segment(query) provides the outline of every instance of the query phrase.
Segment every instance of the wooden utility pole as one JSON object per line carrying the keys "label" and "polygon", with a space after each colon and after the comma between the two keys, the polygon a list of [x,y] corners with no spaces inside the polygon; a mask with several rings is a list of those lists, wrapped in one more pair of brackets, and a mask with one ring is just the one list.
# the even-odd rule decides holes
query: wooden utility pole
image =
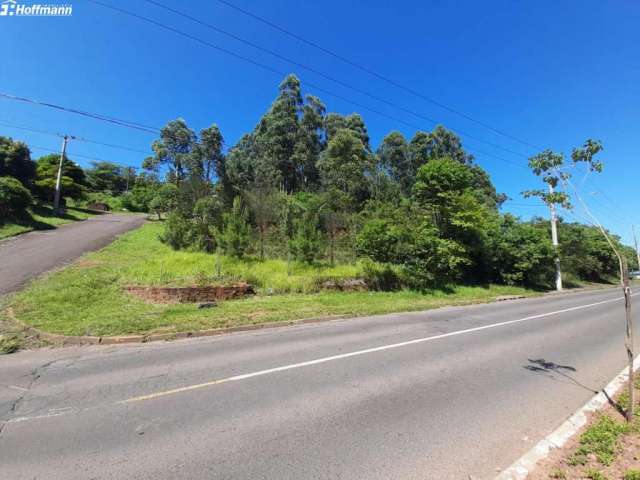
{"label": "wooden utility pole", "polygon": [[62,176],[63,164],[66,154],[66,150],[68,141],[70,137],[64,134],[63,138],[62,151],[60,157],[59,166],[57,174],[56,186],[55,187],[54,202],[53,209],[55,214],[59,213],[60,209],[61,187],[61,180]]}
{"label": "wooden utility pole", "polygon": [[[555,282],[557,291],[562,291],[563,288],[562,281],[561,267],[559,253],[559,246],[557,230],[557,216],[555,204],[552,202],[548,203],[550,209],[551,225],[552,242],[554,250],[555,256],[554,260],[556,269],[556,280]],[[553,186],[549,184],[549,192],[552,196],[554,192]]]}

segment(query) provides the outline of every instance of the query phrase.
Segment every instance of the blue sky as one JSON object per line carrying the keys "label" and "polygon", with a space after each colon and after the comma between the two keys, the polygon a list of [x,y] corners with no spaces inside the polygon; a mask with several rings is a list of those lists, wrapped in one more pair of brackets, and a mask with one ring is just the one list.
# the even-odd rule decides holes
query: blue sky
{"label": "blue sky", "polygon": [[[595,215],[609,228],[631,242],[631,223],[640,224],[638,188],[640,127],[640,3],[634,0],[604,1],[393,1],[230,0],[235,4],[441,102],[533,144],[567,153],[590,137],[603,140],[605,172],[580,183],[583,195]],[[275,96],[282,77],[160,28],[82,0],[75,0],[72,18],[0,17],[0,91],[161,127],[169,120],[181,116],[196,130],[217,122],[229,146],[254,126]],[[527,170],[485,154],[477,150],[523,165],[534,150],[413,96],[245,16],[215,0],[181,2],[157,0],[392,102],[483,140],[520,153],[516,155],[461,135],[465,146],[476,155],[476,161],[489,171],[498,189],[514,199],[504,209],[525,217],[548,214],[536,201],[522,199],[520,191],[538,186],[538,181]],[[379,102],[139,0],[102,0],[160,21],[283,72],[294,72],[301,78],[305,92],[320,95],[330,111],[349,113],[359,111],[366,120],[374,147],[388,131],[398,130],[411,138],[415,129],[365,110],[304,85],[306,81],[430,131],[434,124]],[[31,105],[0,100],[0,122],[9,122],[147,150],[154,135]],[[70,145],[69,156],[85,166],[90,161],[74,153],[139,166],[145,155],[77,142]],[[32,146],[59,149],[58,138],[21,131],[0,125],[0,133],[27,141]],[[34,158],[49,152],[33,148]]]}

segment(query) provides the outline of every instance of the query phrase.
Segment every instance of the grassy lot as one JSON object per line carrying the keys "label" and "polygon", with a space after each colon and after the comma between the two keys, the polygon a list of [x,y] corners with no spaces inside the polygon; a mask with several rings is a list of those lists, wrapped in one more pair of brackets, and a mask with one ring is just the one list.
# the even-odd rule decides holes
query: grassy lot
{"label": "grassy lot", "polygon": [[0,220],[0,239],[9,237],[35,230],[46,230],[53,229],[60,225],[85,219],[97,214],[88,210],[79,208],[67,208],[66,212],[55,216],[51,207],[45,206],[33,206],[27,214],[21,217]]}
{"label": "grassy lot", "polygon": [[[288,268],[286,262],[277,260],[260,261],[250,260],[243,262],[222,256],[173,251],[158,240],[162,225],[150,223],[135,231],[127,233],[105,249],[87,255],[73,265],[34,282],[26,289],[9,300],[18,320],[49,332],[71,335],[110,335],[152,332],[173,332],[260,323],[339,314],[360,315],[429,309],[447,305],[459,305],[489,301],[500,295],[534,293],[521,288],[501,286],[475,287],[457,287],[450,292],[434,291],[423,293],[410,291],[388,292],[321,292],[321,282],[327,279],[354,278],[359,276],[362,268],[359,264],[335,267],[294,264]],[[151,305],[124,293],[122,287],[128,285],[188,285],[219,281],[218,268],[223,281],[246,280],[258,286],[258,295],[242,300],[222,302],[213,309],[199,309],[194,305]]]}

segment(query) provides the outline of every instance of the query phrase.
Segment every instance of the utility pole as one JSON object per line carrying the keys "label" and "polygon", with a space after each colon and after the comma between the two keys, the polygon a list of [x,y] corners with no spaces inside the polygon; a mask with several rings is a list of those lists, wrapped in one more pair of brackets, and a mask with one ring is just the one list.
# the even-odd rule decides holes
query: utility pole
{"label": "utility pole", "polygon": [[623,271],[623,287],[625,304],[626,324],[626,333],[625,344],[628,360],[628,374],[629,378],[628,385],[628,389],[629,405],[626,413],[627,421],[631,423],[634,419],[635,396],[634,379],[634,333],[633,322],[631,312],[631,291],[629,279],[629,272],[626,259],[622,259]]}
{"label": "utility pole", "polygon": [[71,137],[64,134],[63,138],[62,151],[60,157],[59,166],[57,174],[53,209],[55,214],[59,213],[60,207],[61,187],[61,183],[63,164],[64,159],[66,155],[66,150],[68,142]]}
{"label": "utility pole", "polygon": [[[553,202],[549,202],[550,215],[551,219],[551,224],[552,242],[554,250],[555,256],[554,260],[556,269],[556,291],[562,291],[563,288],[562,283],[561,267],[560,263],[559,250],[558,236],[557,231],[557,216],[555,204]],[[549,183],[549,191],[552,197],[553,196],[554,190],[553,186]]]}
{"label": "utility pole", "polygon": [[637,258],[638,266],[638,271],[640,271],[640,250],[638,246],[638,241],[636,236],[635,227],[636,226],[632,225],[632,228],[635,246]]}

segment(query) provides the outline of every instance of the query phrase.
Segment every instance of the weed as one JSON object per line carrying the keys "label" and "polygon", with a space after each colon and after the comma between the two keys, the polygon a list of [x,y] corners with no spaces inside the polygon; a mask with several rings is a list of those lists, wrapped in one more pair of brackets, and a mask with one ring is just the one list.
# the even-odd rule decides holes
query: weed
{"label": "weed", "polygon": [[640,470],[636,469],[630,469],[625,472],[625,473],[623,477],[623,480],[640,480]]}
{"label": "weed", "polygon": [[585,472],[585,477],[591,480],[607,480],[607,477],[599,471],[594,469],[590,469]]}
{"label": "weed", "polygon": [[17,337],[8,335],[0,335],[0,354],[10,354],[16,352],[20,347],[20,343]]}
{"label": "weed", "polygon": [[566,473],[562,470],[558,468],[554,468],[556,469],[553,469],[549,476],[550,478],[554,479],[558,479],[563,480],[561,479],[566,479]]}
{"label": "weed", "polygon": [[618,439],[620,435],[627,432],[629,428],[627,425],[619,423],[614,420],[609,416],[603,415],[582,434],[580,440],[580,446],[572,457],[581,456],[585,457],[590,454],[595,454],[599,462],[604,465],[610,465],[615,458],[618,448]]}

